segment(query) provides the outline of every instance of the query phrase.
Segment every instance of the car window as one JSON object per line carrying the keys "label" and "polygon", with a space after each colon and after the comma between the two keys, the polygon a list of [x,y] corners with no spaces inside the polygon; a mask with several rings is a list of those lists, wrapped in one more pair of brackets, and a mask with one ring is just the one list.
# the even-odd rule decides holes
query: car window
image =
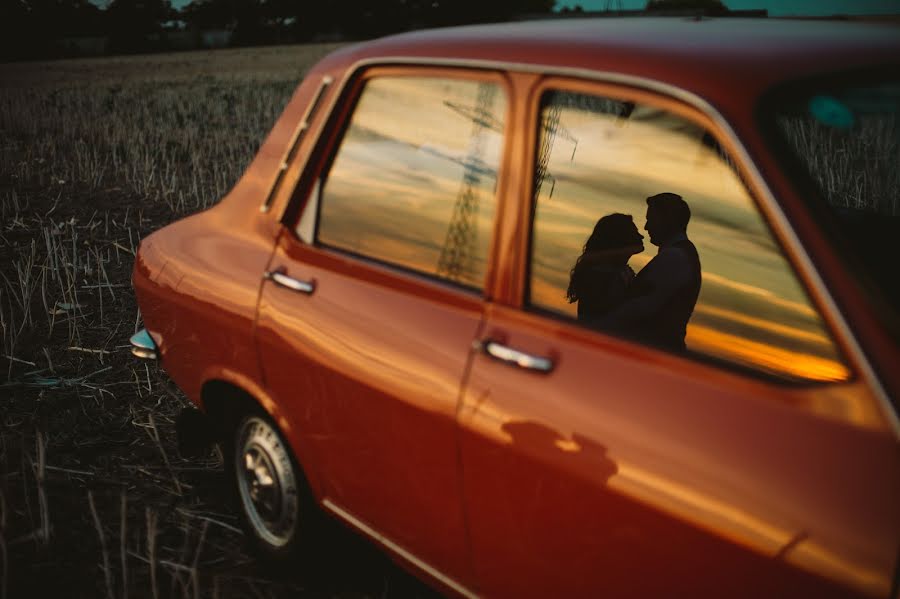
{"label": "car window", "polygon": [[788,169],[789,174],[802,181],[804,175],[815,189],[802,195],[809,200],[812,215],[818,216],[823,232],[830,236],[831,247],[844,254],[851,264],[850,272],[863,284],[887,331],[900,343],[900,281],[895,268],[886,267],[896,253],[896,243],[900,233],[900,81],[882,76],[860,80],[819,80],[801,83],[773,97],[764,112],[766,120],[774,120],[781,141],[788,146],[799,166]]}
{"label": "car window", "polygon": [[495,192],[503,139],[506,104],[505,91],[495,82],[452,78],[385,76],[371,79],[365,84],[322,187],[317,238],[321,244],[474,288],[482,288],[496,203]]}
{"label": "car window", "polygon": [[728,157],[710,133],[696,123],[659,107],[564,91],[550,91],[542,97],[534,188],[534,211],[527,305],[583,324],[674,352],[706,357],[792,380],[839,381],[850,376],[818,313],[782,253]]}

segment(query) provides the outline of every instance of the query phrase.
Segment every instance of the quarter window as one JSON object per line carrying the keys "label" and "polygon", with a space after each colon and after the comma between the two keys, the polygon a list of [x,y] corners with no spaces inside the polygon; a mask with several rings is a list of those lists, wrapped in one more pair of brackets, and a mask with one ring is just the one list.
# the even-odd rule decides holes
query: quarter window
{"label": "quarter window", "polygon": [[496,201],[495,192],[502,146],[506,104],[504,90],[495,82],[445,78],[387,76],[370,79],[365,85],[323,185],[317,239],[321,244],[474,288],[483,286]]}
{"label": "quarter window", "polygon": [[728,157],[710,133],[693,121],[654,106],[577,93],[551,92],[543,96],[534,190],[534,213],[528,302],[532,307],[576,320],[582,324],[674,351],[730,362],[788,379],[834,381],[850,376],[820,317],[776,243]]}
{"label": "quarter window", "polygon": [[822,233],[831,236],[831,247],[847,256],[852,273],[868,293],[886,331],[900,344],[900,279],[895,268],[889,267],[900,232],[900,83],[896,78],[892,80],[884,77],[880,80],[839,82],[824,80],[803,83],[772,98],[767,118],[773,113],[778,132],[800,164],[786,170],[801,183],[805,173],[817,189],[804,194],[809,203],[811,214],[819,219]]}

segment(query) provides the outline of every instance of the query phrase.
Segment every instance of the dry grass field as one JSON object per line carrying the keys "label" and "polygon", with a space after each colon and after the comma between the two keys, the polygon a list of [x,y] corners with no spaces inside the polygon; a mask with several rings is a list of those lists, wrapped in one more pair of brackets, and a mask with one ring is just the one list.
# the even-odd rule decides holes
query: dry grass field
{"label": "dry grass field", "polygon": [[186,401],[163,372],[131,358],[127,342],[141,321],[129,282],[135,248],[141,237],[176,218],[211,205],[235,182],[280,112],[305,70],[334,46],[300,46],[117,58],[0,65],[0,599],[23,597],[399,597],[428,593],[379,554],[335,526],[327,542],[289,573],[277,571],[247,555],[216,452],[201,459],[182,459],[175,446],[174,417]]}

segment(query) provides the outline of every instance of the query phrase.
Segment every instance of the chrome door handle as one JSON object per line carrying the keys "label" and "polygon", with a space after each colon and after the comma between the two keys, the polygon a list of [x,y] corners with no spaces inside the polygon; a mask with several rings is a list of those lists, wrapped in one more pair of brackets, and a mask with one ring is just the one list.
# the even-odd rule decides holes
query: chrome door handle
{"label": "chrome door handle", "polygon": [[315,280],[306,281],[295,279],[277,271],[269,271],[265,273],[264,278],[272,281],[277,285],[293,291],[308,294],[312,294],[315,289]]}
{"label": "chrome door handle", "polygon": [[545,373],[549,372],[553,369],[554,365],[553,361],[549,358],[531,355],[514,349],[490,339],[482,341],[481,346],[484,352],[488,355],[496,359],[511,365],[521,368]]}

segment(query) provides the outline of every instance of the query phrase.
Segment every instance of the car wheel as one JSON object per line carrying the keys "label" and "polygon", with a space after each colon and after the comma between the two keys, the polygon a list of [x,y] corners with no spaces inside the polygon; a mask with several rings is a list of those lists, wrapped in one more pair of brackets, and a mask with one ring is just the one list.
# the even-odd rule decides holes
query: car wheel
{"label": "car wheel", "polygon": [[238,419],[234,432],[230,466],[234,479],[238,501],[245,527],[259,550],[271,557],[286,557],[297,549],[301,531],[302,508],[309,508],[307,483],[291,454],[291,450],[269,418],[258,413],[252,412]]}

